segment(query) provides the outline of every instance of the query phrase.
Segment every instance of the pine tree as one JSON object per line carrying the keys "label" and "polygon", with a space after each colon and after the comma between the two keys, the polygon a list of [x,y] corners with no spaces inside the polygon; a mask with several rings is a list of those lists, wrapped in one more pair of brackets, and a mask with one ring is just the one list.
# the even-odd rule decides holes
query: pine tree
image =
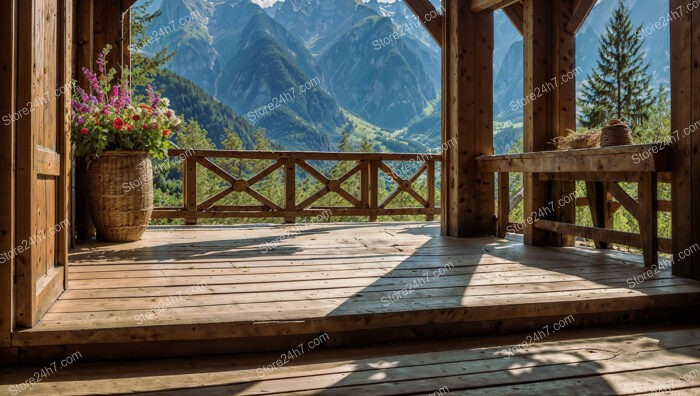
{"label": "pine tree", "polygon": [[[224,149],[228,150],[239,151],[244,150],[244,146],[242,141],[238,135],[230,128],[225,128],[224,133],[225,138],[222,143]],[[242,178],[244,168],[242,159],[224,159],[222,162],[227,170],[231,172],[234,177],[238,178]]]}
{"label": "pine tree", "polygon": [[671,131],[671,104],[669,89],[660,84],[655,94],[656,99],[652,105],[648,119],[643,122],[639,128],[640,140],[636,143],[650,143],[669,140]]}
{"label": "pine tree", "polygon": [[643,38],[637,34],[641,27],[633,28],[629,9],[620,1],[604,34],[601,38],[598,52],[599,58],[591,76],[584,82],[582,96],[579,102],[582,114],[580,122],[583,127],[594,128],[604,126],[610,119],[620,119],[629,122],[633,129],[647,119],[654,100],[650,84],[651,78],[648,73],[649,65],[644,59]]}
{"label": "pine tree", "polygon": [[371,143],[369,139],[365,137],[362,142],[361,144],[360,151],[363,152],[370,153],[375,151],[374,145]]}
{"label": "pine tree", "polygon": [[344,130],[342,133],[340,143],[339,141],[338,150],[341,152],[347,152],[351,151],[349,134],[347,130]]}

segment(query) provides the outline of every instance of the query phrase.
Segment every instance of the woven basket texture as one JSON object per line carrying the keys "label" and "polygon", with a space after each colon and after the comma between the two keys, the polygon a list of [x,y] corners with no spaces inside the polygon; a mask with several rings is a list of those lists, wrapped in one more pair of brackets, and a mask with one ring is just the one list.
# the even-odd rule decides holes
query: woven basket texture
{"label": "woven basket texture", "polygon": [[627,145],[633,144],[632,135],[632,131],[627,123],[617,120],[612,120],[609,124],[602,129],[601,140],[601,147],[605,147]]}
{"label": "woven basket texture", "polygon": [[112,242],[128,242],[140,240],[151,219],[153,208],[153,191],[151,158],[147,152],[110,151],[104,153],[97,159],[92,161],[88,167],[88,197],[90,212],[100,239]]}

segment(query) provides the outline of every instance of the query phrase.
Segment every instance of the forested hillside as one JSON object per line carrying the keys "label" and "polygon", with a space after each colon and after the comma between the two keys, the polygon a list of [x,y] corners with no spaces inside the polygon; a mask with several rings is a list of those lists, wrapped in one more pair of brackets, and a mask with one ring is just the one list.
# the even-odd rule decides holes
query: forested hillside
{"label": "forested hillside", "polygon": [[201,88],[190,81],[172,72],[166,70],[156,77],[153,85],[156,90],[162,91],[165,97],[169,98],[172,108],[179,114],[188,119],[195,119],[209,133],[209,137],[217,147],[222,147],[226,130],[235,131],[246,149],[252,149],[254,142],[254,135],[257,128],[249,123],[246,119],[236,113],[229,107],[223,104],[209,95]]}

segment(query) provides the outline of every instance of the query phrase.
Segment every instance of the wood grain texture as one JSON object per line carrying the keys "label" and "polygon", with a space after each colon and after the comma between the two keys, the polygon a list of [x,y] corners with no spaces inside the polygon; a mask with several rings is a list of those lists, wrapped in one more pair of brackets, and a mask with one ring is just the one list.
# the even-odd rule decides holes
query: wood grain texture
{"label": "wood grain texture", "polygon": [[[170,150],[170,156],[185,158],[183,176],[184,201],[182,207],[155,208],[153,214],[156,219],[184,218],[187,225],[195,225],[198,218],[283,218],[286,223],[293,223],[296,217],[310,217],[322,213],[326,216],[367,216],[373,222],[378,216],[397,215],[425,215],[429,222],[441,211],[436,205],[436,186],[435,163],[441,161],[441,156],[433,154],[297,152],[234,151],[202,150],[177,150]],[[213,162],[213,158],[272,160],[264,169],[248,179],[240,176],[235,177]],[[281,168],[284,182],[285,198],[279,205],[255,189],[254,185]],[[202,198],[197,188],[197,164],[222,179],[228,186],[208,198]],[[297,167],[321,184],[321,188],[298,203],[296,197],[296,185],[301,179],[295,178]],[[353,161],[354,165],[341,175],[326,175],[310,164],[311,160],[334,161]],[[398,161],[422,164],[412,175],[399,175],[387,165],[386,161]],[[245,194],[257,201],[254,205],[217,205],[221,200],[236,193]],[[379,204],[379,171],[396,184],[396,188]],[[345,206],[323,207],[316,203],[327,194],[336,194],[348,202]],[[409,195],[415,203],[399,206],[391,203],[402,193]],[[422,195],[417,190],[416,186],[424,175],[427,182],[426,194]],[[348,189],[343,183],[359,175],[360,186]]]}
{"label": "wood grain texture", "polygon": [[439,47],[443,47],[444,15],[437,11],[429,0],[402,0],[414,14],[415,16],[425,28],[428,33],[433,37]]}
{"label": "wood grain texture", "polygon": [[472,11],[476,12],[480,12],[486,10],[496,10],[507,7],[513,4],[520,2],[522,0],[471,0],[471,7]]}
{"label": "wood grain texture", "polygon": [[[528,152],[521,154],[509,154],[478,157],[477,162],[480,171],[499,172],[529,172],[554,173],[569,172],[590,173],[594,175],[599,172],[666,172],[671,170],[671,150],[654,148],[660,146],[655,144],[636,145],[587,149]],[[648,153],[652,156],[643,161],[634,160],[643,153]]]}
{"label": "wood grain texture", "polygon": [[[674,272],[679,275],[700,279],[700,255],[695,255],[680,258],[679,254],[700,241],[700,203],[697,198],[700,194],[700,138],[695,133],[684,136],[688,128],[700,119],[700,61],[700,17],[697,12],[686,12],[671,21],[671,86],[672,116],[671,129],[682,136],[673,143],[673,211],[672,218],[673,230]],[[694,7],[691,0],[671,0],[670,5],[670,12],[677,12],[677,9],[688,10],[688,6]]]}
{"label": "wood grain texture", "polygon": [[10,334],[14,326],[13,306],[15,301],[14,297],[15,259],[3,256],[14,249],[15,205],[15,125],[11,116],[16,110],[17,96],[15,85],[17,74],[16,64],[17,16],[17,0],[11,0],[0,3],[0,85],[6,89],[0,97],[0,114],[7,115],[11,119],[0,122],[0,202],[4,202],[0,207],[0,349],[10,346]]}
{"label": "wood grain texture", "polygon": [[444,152],[443,175],[443,184],[444,209],[442,218],[446,235],[458,237],[496,235],[495,200],[495,181],[493,173],[478,172],[475,161],[478,156],[493,154],[493,121],[492,90],[493,70],[492,62],[494,37],[493,26],[493,11],[489,10],[476,13],[464,7],[459,0],[445,1],[446,15],[446,36],[443,48],[443,142],[454,141],[454,145]]}
{"label": "wood grain texture", "polygon": [[38,0],[22,3],[19,7],[18,27],[18,65],[26,65],[17,69],[17,88],[19,103],[26,103],[27,114],[17,121],[17,177],[16,204],[17,216],[15,244],[18,253],[16,267],[16,322],[18,326],[31,327],[53,303],[59,294],[63,291],[68,247],[67,228],[69,181],[69,143],[70,95],[69,82],[71,78],[72,46],[71,4],[72,0],[59,1]]}
{"label": "wood grain texture", "polygon": [[519,1],[508,6],[502,9],[506,15],[521,35],[523,34],[523,4]]}
{"label": "wood grain texture", "polygon": [[[17,210],[14,246],[34,235],[37,227],[35,215],[37,197],[35,193],[35,188],[38,184],[36,174],[34,170],[34,156],[39,128],[35,127],[38,122],[36,113],[33,112],[19,119],[16,123],[17,140],[16,145],[16,179],[24,181],[17,184],[16,197]],[[29,249],[16,256],[15,263],[16,280],[15,287],[16,302],[15,306],[16,324],[24,326],[30,326],[34,324],[36,285],[32,275],[38,271],[32,267],[38,262],[38,249]],[[34,1],[28,2],[18,2],[18,40],[25,44],[18,47],[17,55],[19,64],[32,65],[35,61],[35,47],[39,45],[35,25]],[[33,102],[36,97],[37,83],[39,78],[36,74],[36,68],[23,67],[17,69],[17,103],[22,104]]]}
{"label": "wood grain texture", "polygon": [[[280,353],[269,352],[240,356],[217,356],[147,361],[88,363],[89,351],[82,352],[83,359],[34,385],[25,393],[30,394],[68,394],[75,395],[147,393],[157,395],[234,395],[285,394],[363,395],[432,394],[438,390],[458,395],[511,395],[558,394],[593,395],[610,394],[697,394],[700,390],[697,379],[700,362],[698,350],[698,330],[686,327],[612,330],[577,330],[551,331],[553,323],[548,323],[550,334],[543,340],[535,342],[506,360],[503,352],[522,342],[528,333],[515,336],[389,344],[337,349],[319,348],[308,350],[288,363],[274,368],[270,365],[280,358]],[[5,387],[22,382],[42,367],[37,365],[4,370],[0,385]],[[63,356],[71,355],[76,349],[69,349]],[[308,343],[315,337],[298,341]],[[551,318],[555,323],[562,318]]]}
{"label": "wood grain texture", "polygon": [[576,0],[573,13],[567,25],[567,31],[572,34],[575,35],[584,23],[590,13],[597,2],[596,0]]}
{"label": "wood grain texture", "polygon": [[[524,69],[524,98],[526,98],[524,108],[524,152],[531,156],[533,152],[545,151],[549,141],[565,134],[568,129],[576,130],[576,89],[575,78],[569,79],[569,75],[576,70],[575,49],[575,37],[566,31],[566,23],[570,18],[573,6],[572,0],[525,0],[523,9]],[[525,201],[525,213],[536,213],[551,202],[555,202],[573,191],[571,183],[542,181],[532,172],[537,172],[536,167],[527,167],[524,175]],[[538,230],[529,225],[524,230],[525,244],[542,245],[567,246],[573,243],[572,238],[565,238]],[[565,205],[555,209],[550,219],[572,223],[575,219],[575,205]]]}
{"label": "wood grain texture", "polygon": [[[233,344],[259,337],[295,336],[302,337],[318,332],[340,333],[389,332],[394,340],[444,332],[474,331],[485,321],[502,321],[510,326],[557,315],[588,315],[594,321],[612,314],[611,324],[622,320],[622,312],[640,312],[640,319],[656,312],[671,316],[675,309],[693,309],[689,299],[700,294],[700,282],[676,278],[666,269],[630,290],[628,280],[645,274],[643,266],[576,249],[539,248],[496,238],[453,239],[440,236],[440,226],[421,223],[332,223],[328,224],[209,227],[155,227],[147,232],[143,241],[117,245],[92,242],[72,252],[68,289],[34,328],[13,334],[13,346],[44,348],[79,344],[91,348],[106,343],[124,342],[122,350],[137,349],[144,343],[169,341],[204,342],[227,339]],[[401,295],[401,289],[416,281],[415,289],[392,302],[388,296]],[[420,327],[426,332],[411,332]]]}

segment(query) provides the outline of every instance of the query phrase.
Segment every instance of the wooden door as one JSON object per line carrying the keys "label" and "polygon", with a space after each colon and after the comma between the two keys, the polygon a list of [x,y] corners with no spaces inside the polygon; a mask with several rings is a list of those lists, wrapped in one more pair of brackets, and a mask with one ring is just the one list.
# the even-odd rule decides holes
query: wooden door
{"label": "wooden door", "polygon": [[56,300],[65,287],[69,235],[68,206],[70,154],[69,129],[70,131],[71,31],[65,26],[72,26],[72,0],[28,0],[18,2],[17,96],[16,147],[16,229],[15,240],[16,252],[15,317],[18,326],[32,327]]}

